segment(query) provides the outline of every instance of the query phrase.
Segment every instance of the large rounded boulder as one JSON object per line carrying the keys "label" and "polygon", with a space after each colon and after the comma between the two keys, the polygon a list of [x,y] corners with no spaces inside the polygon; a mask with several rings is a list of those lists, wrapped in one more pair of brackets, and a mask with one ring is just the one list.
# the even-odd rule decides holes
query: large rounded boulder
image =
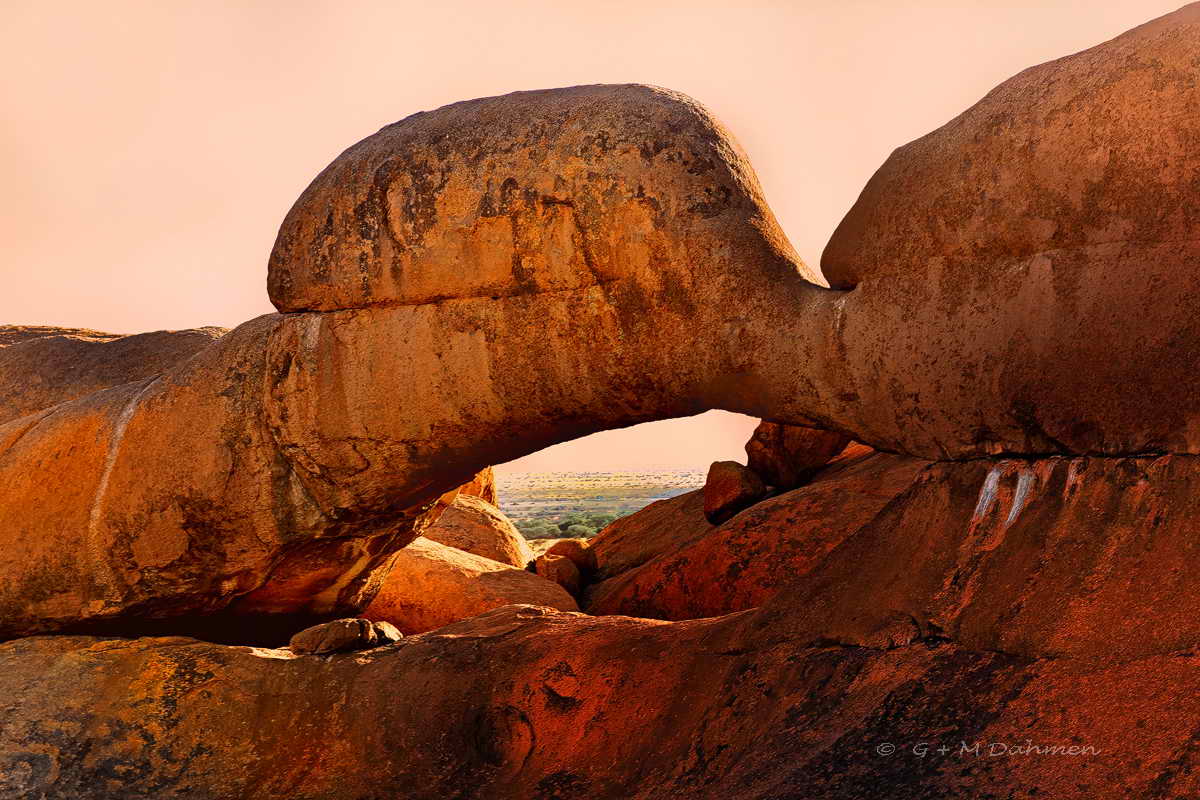
{"label": "large rounded boulder", "polygon": [[437,521],[424,531],[423,535],[426,539],[522,569],[535,557],[525,539],[512,523],[498,508],[476,496],[462,494],[461,489],[459,494],[440,516]]}
{"label": "large rounded boulder", "polygon": [[382,589],[362,614],[366,619],[391,623],[404,634],[422,633],[508,605],[527,604],[567,611],[578,611],[576,601],[560,585],[539,575],[426,539],[419,538],[396,554]]}
{"label": "large rounded boulder", "polygon": [[852,290],[839,305],[838,341],[846,406],[833,414],[840,427],[875,445],[934,458],[1002,452],[1130,454],[1149,451],[1200,452],[1200,430],[1192,378],[1200,353],[1200,156],[1200,5],[1193,4],[1096,47],[1022,71],[945,126],[895,151],[874,175],[827,245],[820,265],[833,288]]}

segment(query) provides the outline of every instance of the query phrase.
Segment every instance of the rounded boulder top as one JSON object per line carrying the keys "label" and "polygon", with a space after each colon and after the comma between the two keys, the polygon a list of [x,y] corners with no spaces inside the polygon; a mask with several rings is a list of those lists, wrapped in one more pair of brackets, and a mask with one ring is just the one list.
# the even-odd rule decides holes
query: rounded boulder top
{"label": "rounded boulder top", "polygon": [[701,253],[734,249],[740,240],[789,254],[786,258],[755,258],[770,269],[797,269],[798,262],[767,208],[754,173],[735,141],[705,109],[679,93],[643,85],[594,85],[516,93],[462,102],[414,115],[386,127],[345,151],[311,183],[284,219],[270,261],[268,289],[279,311],[335,310],[380,305],[421,304],[462,297],[500,297],[585,288],[636,274],[644,277],[666,269],[713,263]]}
{"label": "rounded boulder top", "polygon": [[1025,70],[995,88],[978,103],[940,129],[897,149],[874,175],[825,248],[820,267],[833,288],[851,288],[862,282],[895,277],[910,282],[935,281],[952,294],[961,284],[993,280],[989,276],[1044,253],[1054,258],[1060,285],[1070,284],[1089,262],[1102,270],[1118,259],[1146,259],[1148,247],[1174,242],[1194,256],[1200,249],[1200,216],[1194,204],[1200,189],[1200,6],[1194,3],[1090,49]]}

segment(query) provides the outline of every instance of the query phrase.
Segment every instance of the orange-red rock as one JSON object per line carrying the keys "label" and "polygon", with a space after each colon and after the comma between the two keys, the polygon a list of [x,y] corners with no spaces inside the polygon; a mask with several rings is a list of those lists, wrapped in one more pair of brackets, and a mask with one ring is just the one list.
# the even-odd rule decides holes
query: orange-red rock
{"label": "orange-red rock", "polygon": [[782,324],[801,297],[825,295],[798,277],[800,266],[771,217],[752,171],[732,138],[706,110],[679,94],[643,86],[598,86],[525,93],[458,104],[403,120],[348,150],[305,191],[284,222],[271,260],[268,286],[281,313],[249,321],[158,376],[95,391],[0,426],[0,636],[64,630],[148,630],[173,618],[176,631],[224,617],[217,627],[246,641],[267,641],[298,625],[358,613],[379,589],[393,554],[438,516],[438,499],[486,467],[588,432],[722,407],[771,405],[779,394],[809,401],[816,395],[751,375],[774,340],[792,340]]}
{"label": "orange-red rock", "polygon": [[1121,459],[1087,458],[932,464],[924,470],[913,487],[845,541],[803,579],[772,600],[760,624],[780,635],[803,635],[851,644],[870,641],[900,615],[923,633],[944,636],[972,650],[1000,650],[1027,658],[1131,659],[1188,650],[1200,644],[1200,609],[1190,598],[1200,597],[1200,571],[1191,568],[1196,558],[1195,523],[1200,513],[1200,458],[1191,455]]}
{"label": "orange-red rock", "polygon": [[[581,538],[565,537],[567,538],[549,538],[533,539],[526,541],[535,558],[544,554],[550,550],[550,548],[561,542],[575,542],[584,547],[588,547],[589,540]],[[588,553],[594,560],[594,554]]]}
{"label": "orange-red rock", "polygon": [[[819,554],[760,610],[700,621],[665,623],[619,617],[591,618],[509,607],[389,648],[322,659],[296,659],[285,651],[223,647],[180,639],[127,641],[66,637],[32,638],[0,645],[0,697],[19,697],[0,732],[7,790],[86,798],[154,791],[160,795],[358,798],[385,790],[435,798],[466,784],[476,796],[536,796],[562,786],[599,796],[876,797],[882,785],[895,795],[1087,797],[1191,796],[1200,788],[1192,778],[1193,698],[1200,697],[1200,663],[1189,654],[1200,645],[1192,522],[1200,512],[1200,457],[930,463],[860,450],[834,462],[808,486],[762,503],[741,518],[791,505],[799,523],[817,526],[844,513],[861,515],[865,522]],[[1080,748],[1076,753],[988,756],[990,746],[1025,747]],[[801,504],[839,481],[845,485],[825,506]],[[158,747],[144,748],[122,728],[152,732]],[[878,509],[860,497],[875,470]],[[317,730],[343,734],[314,752]],[[667,768],[645,768],[651,751]],[[186,774],[170,771],[189,755]],[[921,759],[912,748],[933,742]]]}
{"label": "orange-red rock", "polygon": [[567,611],[577,611],[578,607],[572,596],[557,583],[524,570],[419,537],[397,553],[381,589],[361,615],[367,619],[392,623],[404,634],[414,634],[436,629],[505,605],[529,604]]}
{"label": "orange-red rock", "polygon": [[89,330],[33,326],[0,326],[0,424],[99,390],[156,376],[205,348],[227,331],[216,327],[176,331],[162,331],[133,335],[110,334]]}
{"label": "orange-red rock", "polygon": [[460,496],[464,495],[477,497],[494,506],[498,506],[498,498],[493,467],[489,466],[477,473],[472,480],[460,487]]}
{"label": "orange-red rock", "polygon": [[933,458],[981,454],[1200,452],[1200,409],[1191,387],[1200,323],[1200,215],[1196,214],[1200,160],[1200,6],[1193,4],[1090,49],[1021,71],[945,126],[896,150],[875,174],[826,247],[821,269],[835,288],[857,287],[837,300],[829,372],[819,372],[842,387],[822,416],[862,441]]}
{"label": "orange-red rock", "polygon": [[[312,658],[281,650],[213,645],[186,639],[103,640],[84,637],[38,637],[0,644],[0,697],[12,698],[0,730],[1,786],[12,796],[91,798],[126,797],[360,800],[371,797],[718,797],[736,800],[769,797],[870,800],[881,797],[1050,797],[1068,800],[1125,800],[1131,797],[1190,797],[1200,793],[1200,765],[1192,742],[1200,705],[1200,659],[1188,652],[1107,665],[1072,658],[1037,660],[931,640],[891,649],[755,641],[733,631],[744,616],[679,623],[573,615],[523,607],[510,607],[381,649]],[[989,746],[1024,747],[1077,747],[1076,751],[989,754]],[[982,744],[980,757],[961,749]]]}
{"label": "orange-red rock", "polygon": [[767,489],[758,475],[739,463],[732,461],[718,461],[711,464],[702,490],[704,499],[704,514],[710,522],[719,523],[760,500],[766,495]]}
{"label": "orange-red rock", "polygon": [[580,538],[563,538],[552,541],[544,550],[544,554],[563,556],[571,560],[582,574],[589,575],[596,569],[596,557],[590,546],[588,539]]}
{"label": "orange-red rock", "polygon": [[[587,588],[585,607],[592,614],[622,614],[677,619],[716,615],[763,605],[762,633],[797,640],[875,646],[925,636],[944,636],[972,650],[1002,650],[1027,658],[1133,659],[1185,650],[1200,643],[1200,607],[1185,599],[1200,596],[1200,571],[1192,570],[1195,520],[1200,513],[1200,458],[1189,455],[1131,459],[1090,458],[931,463],[885,454],[838,459],[806,486],[763,502],[721,526],[707,527],[695,508],[690,515],[692,528],[703,533],[659,544],[660,552],[618,573],[601,571],[604,580]],[[635,538],[637,514],[623,520],[627,540]],[[613,552],[601,535],[594,544],[598,556]],[[682,530],[688,515],[679,514],[675,524]]]}
{"label": "orange-red rock", "polygon": [[573,560],[564,555],[552,554],[548,552],[537,558],[534,564],[536,574],[562,587],[574,597],[578,596],[582,587],[582,579],[580,570]]}
{"label": "orange-red rock", "polygon": [[[677,512],[703,501],[703,493],[660,503],[593,546],[599,576],[627,582],[624,598],[691,616],[760,603],[761,609],[678,624],[507,607],[388,648],[318,657],[177,639],[28,638],[0,645],[0,794],[39,797],[680,797],[1189,797],[1199,794],[1196,735],[1200,634],[1195,538],[1200,472],[1196,455],[1097,458],[1097,453],[1200,450],[1193,344],[1197,336],[1195,172],[1200,8],[1193,6],[1098,48],[1021,74],[951,125],[893,157],[838,233],[827,263],[840,292],[807,285],[735,144],[704,111],[680,96],[643,87],[588,87],[475,101],[408,119],[351,149],[315,181],[285,222],[272,262],[271,293],[283,312],[249,322],[160,374],[96,389],[0,424],[0,636],[108,624],[127,634],[155,624],[214,629],[259,616],[295,623],[373,606],[420,629],[512,598],[471,594],[498,575],[565,598],[553,583],[429,541],[405,547],[479,468],[596,429],[719,407],[855,433],[856,438],[935,459],[1018,452],[1041,458],[923,464],[884,454],[828,467],[814,482],[713,528]],[[1026,743],[1091,751],[982,761],[954,748]],[[645,545],[620,548],[649,519],[675,516]],[[399,565],[436,550],[445,581]],[[46,338],[4,331],[5,353]],[[919,744],[946,744],[955,757],[915,752]]]}
{"label": "orange-red rock", "polygon": [[[829,273],[852,293],[817,286],[784,238],[737,143],[706,110],[679,94],[643,86],[578,87],[475,100],[407,118],[348,149],[313,182],[286,217],[271,258],[268,289],[282,314],[253,319],[156,377],[106,388],[0,424],[0,635],[210,618],[312,620],[355,613],[377,592],[392,554],[436,517],[438,499],[482,468],[588,432],[720,407],[786,423],[825,426],[892,450],[938,459],[1001,453],[1200,451],[1200,394],[1191,391],[1200,326],[1191,172],[1200,127],[1195,76],[1200,12],[1193,6],[1085,53],[1022,73],[954,123],[895,156],[830,246]],[[42,341],[19,331],[4,352]],[[977,190],[993,171],[999,178],[981,206]]]}
{"label": "orange-red rock", "polygon": [[697,503],[675,500],[676,516],[668,529],[680,532],[673,541],[659,533],[652,556],[625,560],[626,568],[616,571],[613,564],[621,564],[614,551],[637,539],[637,532],[662,531],[664,509],[650,507],[622,519],[621,542],[608,542],[605,531],[595,541],[605,579],[588,587],[585,608],[591,614],[619,614],[667,619],[685,619],[720,615],[760,606],[810,572],[912,486],[927,462],[901,456],[877,453],[856,445],[817,474],[809,485],[763,501],[715,528],[707,522]]}
{"label": "orange-red rock", "polygon": [[[447,488],[487,464],[503,463],[558,441],[640,421],[695,413],[705,408],[755,406],[798,393],[790,369],[765,365],[773,341],[793,338],[780,323],[805,302],[828,294],[799,276],[808,272],[786,243],[736,142],[707,111],[683,95],[649,86],[573,86],[473,100],[405,118],[349,148],[311,183],[287,215],[272,254],[268,281],[273,303],[287,315],[271,341],[273,391],[291,400],[271,424],[282,445],[318,471],[344,473],[349,484],[379,480],[360,463],[392,463],[390,475],[399,486]],[[761,365],[787,387],[752,374]]]}
{"label": "orange-red rock", "polygon": [[375,622],[357,618],[344,618],[319,624],[301,631],[291,637],[288,647],[294,653],[315,655],[362,650],[399,641],[402,635],[391,623],[379,621]]}
{"label": "orange-red rock", "polygon": [[337,470],[309,471],[303,458],[279,441],[272,429],[271,416],[287,412],[263,390],[270,380],[264,343],[281,320],[270,314],[239,327],[158,377],[107,388],[0,425],[0,485],[6,487],[0,509],[0,637],[71,628],[131,632],[159,630],[162,619],[178,619],[172,630],[202,631],[204,635],[244,641],[276,641],[309,622],[360,611],[377,589],[392,551],[410,540],[441,511],[437,497],[382,493],[390,469],[367,470],[377,475],[374,494],[364,492],[370,482],[362,477],[351,487]]}
{"label": "orange-red rock", "polygon": [[476,496],[460,493],[436,521],[423,531],[424,538],[505,564],[523,569],[534,557],[525,539],[506,516],[496,507]]}
{"label": "orange-red rock", "polygon": [[596,582],[631,570],[666,552],[670,552],[702,537],[713,527],[704,516],[704,498],[702,490],[695,490],[674,497],[656,501],[634,513],[616,519],[589,541],[589,547],[596,560]]}
{"label": "orange-red rock", "polygon": [[779,490],[796,488],[809,480],[812,476],[850,443],[849,437],[840,433],[813,428],[761,421],[745,446],[748,459],[747,466],[767,484]]}

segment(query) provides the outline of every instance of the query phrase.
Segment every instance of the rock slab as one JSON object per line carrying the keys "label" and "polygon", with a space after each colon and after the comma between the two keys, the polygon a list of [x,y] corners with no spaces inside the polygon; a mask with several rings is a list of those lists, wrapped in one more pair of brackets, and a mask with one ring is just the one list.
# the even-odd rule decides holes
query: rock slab
{"label": "rock slab", "polygon": [[362,615],[368,619],[388,622],[407,635],[433,630],[505,605],[530,604],[565,611],[578,611],[578,605],[571,595],[555,582],[530,572],[428,540],[419,538],[396,554],[383,586]]}

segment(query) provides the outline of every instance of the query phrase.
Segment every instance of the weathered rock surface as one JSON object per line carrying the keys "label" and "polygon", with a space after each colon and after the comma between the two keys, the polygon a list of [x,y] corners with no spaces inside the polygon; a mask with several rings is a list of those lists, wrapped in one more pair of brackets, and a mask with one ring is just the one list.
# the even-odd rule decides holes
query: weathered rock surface
{"label": "weathered rock surface", "polygon": [[287,412],[263,393],[273,375],[263,343],[282,321],[271,314],[237,328],[180,365],[155,378],[105,389],[0,425],[0,484],[6,488],[0,508],[0,637],[67,629],[150,631],[159,620],[175,619],[168,631],[195,631],[207,637],[238,641],[283,641],[304,624],[359,611],[375,592],[392,551],[413,538],[441,509],[437,498],[412,506],[412,496],[385,494],[360,495],[366,478],[349,487],[334,470],[311,474],[283,448],[272,430],[271,415]]}
{"label": "weathered rock surface", "polygon": [[[674,498],[675,519],[667,526],[662,520],[666,508],[649,507],[622,519],[617,541],[611,541],[607,529],[594,539],[593,548],[598,555],[605,579],[588,587],[584,608],[591,614],[617,614],[675,620],[722,615],[763,605],[782,590],[795,591],[794,583],[828,559],[831,553],[911,488],[927,463],[916,459],[874,452],[862,446],[852,446],[803,488],[765,500],[719,526],[710,526],[697,503]],[[659,532],[653,554],[620,560],[620,551],[641,532]],[[920,541],[919,530],[900,534]],[[673,540],[661,534],[665,529],[678,532]]]}
{"label": "weathered rock surface", "polygon": [[[269,292],[280,311],[335,310],[392,303],[420,305],[449,298],[490,298],[596,288],[621,278],[643,283],[655,272],[682,273],[689,263],[707,279],[718,279],[717,267],[741,274],[763,269],[795,270],[774,251],[776,231],[752,231],[753,224],[773,225],[752,172],[732,138],[705,109],[681,94],[647,85],[596,85],[526,92],[466,101],[409,116],[351,147],[310,184],[283,222],[270,263]],[[747,261],[705,251],[704,244],[748,246]]]}
{"label": "weathered rock surface", "polygon": [[299,632],[289,640],[289,649],[296,654],[325,654],[361,650],[398,641],[403,637],[396,627],[387,622],[374,622],[358,618],[345,618],[316,625]]}
{"label": "weathered rock surface", "polygon": [[[1195,571],[1190,569],[1200,458],[1051,459],[921,465],[903,457],[878,454],[840,458],[807,486],[759,505],[800,504],[840,480],[842,501],[864,492],[874,469],[883,508],[847,508],[867,520],[758,611],[683,623],[560,614],[511,606],[390,647],[322,660],[294,658],[288,651],[210,645],[183,639],[101,640],[84,637],[40,637],[0,644],[0,697],[17,698],[0,729],[3,787],[13,793],[59,797],[281,797],[366,798],[394,792],[407,796],[550,797],[567,790],[595,797],[782,797],[875,798],[885,786],[889,797],[1045,796],[1070,798],[1187,797],[1199,791],[1191,705],[1200,695]],[[815,503],[798,520],[815,527],[833,515]]]}
{"label": "weathered rock surface", "polygon": [[1200,6],[1194,3],[1091,49],[1025,70],[1004,83],[947,125],[895,151],[869,183],[826,247],[821,267],[834,288],[857,287],[839,302],[838,356],[854,406],[835,409],[828,417],[861,441],[930,457],[976,453],[1090,453],[1199,452],[1200,418],[1188,375],[1200,336],[1200,216],[1198,208],[1200,157]]}
{"label": "weathered rock surface", "polygon": [[[469,425],[488,430],[510,382],[537,375],[521,395],[527,406],[504,412],[506,441],[495,440],[486,464],[528,453],[522,439],[551,440],[628,422],[630,397],[653,419],[657,403],[723,408],[791,424],[814,424],[884,449],[935,459],[999,454],[1200,452],[1200,399],[1189,390],[1200,323],[1192,244],[1200,240],[1195,195],[1200,11],[1191,6],[1089,51],[1025,71],[948,126],[895,155],[834,238],[825,264],[839,292],[815,285],[777,227],[737,146],[708,114],[685,98],[645,86],[591,86],[470,101],[404,120],[349,149],[309,187],[285,220],[271,263],[270,290],[278,309],[293,312],[324,310],[330,322],[350,309],[391,347],[424,331],[435,346],[453,331],[488,331],[487,342],[454,347],[458,361],[423,365],[416,384],[430,386],[422,411],[456,403],[477,416],[442,438],[447,450],[429,461],[447,465],[466,454]],[[437,386],[490,388],[479,397],[443,398]],[[627,384],[618,402],[592,402],[619,377]],[[387,310],[403,309],[405,327],[390,336]],[[338,327],[341,348],[359,346],[350,324]],[[582,330],[589,332],[588,347],[563,347]],[[892,200],[911,193],[921,200],[913,207]],[[291,325],[313,325],[299,312]],[[505,377],[485,371],[505,363]]]}
{"label": "weathered rock surface", "polygon": [[578,605],[572,596],[556,583],[536,574],[419,537],[395,555],[393,563],[380,591],[362,614],[366,619],[390,622],[406,635],[433,630],[505,605],[530,604],[565,611],[578,611]]}
{"label": "weathered rock surface", "polygon": [[[271,300],[286,315],[272,345],[281,358],[274,370],[287,376],[276,389],[291,400],[274,428],[282,447],[316,470],[348,473],[387,460],[396,486],[446,488],[463,482],[483,465],[505,462],[561,440],[635,422],[760,402],[761,382],[747,373],[783,329],[802,301],[814,303],[827,292],[799,277],[804,268],[775,224],[751,169],[731,136],[703,109],[682,95],[646,86],[583,86],[467,101],[401,120],[347,150],[312,183],[285,218],[270,263]],[[337,383],[326,377],[337,364]]]}
{"label": "weathered rock surface", "polygon": [[589,548],[589,555],[594,562],[594,554],[591,554],[587,539],[571,537],[565,537],[563,538],[544,538],[527,540],[528,545],[535,558],[544,554],[557,544],[564,542],[577,543],[578,547]]}
{"label": "weathered rock surface", "polygon": [[498,506],[498,498],[493,467],[489,466],[477,473],[472,480],[460,487],[459,495],[477,497],[494,506]]}
{"label": "weathered rock surface", "polygon": [[851,442],[844,434],[819,429],[761,421],[745,446],[748,459],[747,467],[754,472],[767,484],[780,491],[796,488],[806,482]]}
{"label": "weathered rock surface", "polygon": [[721,522],[762,499],[767,493],[767,489],[758,475],[744,466],[734,461],[718,461],[711,464],[703,487],[704,511],[706,518],[713,523]]}
{"label": "weathered rock surface", "polygon": [[580,570],[573,560],[563,555],[547,553],[538,557],[534,563],[534,568],[537,575],[560,586],[573,597],[578,597],[583,585],[583,581]]}
{"label": "weathered rock surface", "polygon": [[[642,86],[577,87],[469,101],[401,120],[346,151],[306,189],[283,223],[268,272],[271,297],[281,312],[248,322],[157,377],[106,388],[0,424],[0,636],[180,620],[174,631],[224,613],[255,642],[259,627],[357,613],[377,591],[393,554],[438,516],[438,498],[485,467],[597,430],[722,407],[790,424],[814,424],[892,450],[934,459],[993,454],[1200,452],[1200,393],[1191,392],[1200,327],[1200,292],[1195,291],[1194,144],[1200,137],[1196,74],[1199,10],[1192,6],[1090,51],[1024,72],[955,122],[895,156],[835,238],[826,264],[842,292],[816,286],[780,231],[738,146],[710,114],[682,95]],[[875,197],[913,195],[908,224],[872,211]],[[946,187],[996,185],[987,200]],[[4,352],[42,341],[18,333]],[[909,236],[914,224],[941,231]]]}
{"label": "weathered rock surface", "polygon": [[[1,787],[14,796],[65,798],[319,798],[326,800],[402,797],[805,798],[1053,797],[1064,798],[1190,797],[1200,791],[1193,721],[1200,713],[1200,659],[1188,652],[1105,665],[1074,659],[1036,660],[930,640],[888,650],[779,641],[765,646],[731,632],[747,615],[680,623],[572,615],[511,606],[386,648],[319,659],[273,650],[215,645],[184,639],[107,640],[84,637],[36,637],[0,645],[0,697],[19,697],[0,727]],[[1027,745],[1076,749],[1073,754],[1019,753]],[[987,755],[995,743],[1010,749],[1001,756]],[[931,744],[922,759],[913,750]]]}
{"label": "weathered rock surface", "polygon": [[589,540],[584,538],[563,538],[552,541],[544,550],[544,554],[562,556],[572,561],[582,574],[589,575],[595,571],[597,565],[595,555],[591,549]]}
{"label": "weathered rock surface", "polygon": [[[1200,643],[1200,607],[1182,598],[1200,597],[1200,572],[1189,567],[1195,559],[1194,522],[1200,514],[1200,457],[1172,456],[1120,459],[1090,457],[933,463],[887,454],[854,455],[853,447],[806,486],[765,501],[721,526],[709,527],[697,509],[676,514],[675,527],[682,532],[675,543],[659,538],[658,553],[629,560],[629,568],[614,572],[608,560],[621,550],[601,534],[593,543],[605,579],[587,588],[584,606],[589,613],[687,619],[764,606],[762,633],[807,641],[883,646],[905,629],[913,637],[942,636],[975,650],[1000,650],[1029,658],[1133,659],[1185,650]],[[634,540],[639,513],[622,519],[624,540]]]}
{"label": "weathered rock surface", "polygon": [[590,540],[589,547],[596,560],[596,580],[600,581],[631,570],[666,552],[672,551],[701,538],[714,527],[705,519],[703,490],[699,489],[652,503],[635,513],[616,519]]}
{"label": "weathered rock surface", "polygon": [[[687,98],[646,87],[588,87],[477,100],[406,119],[351,148],[315,181],[283,223],[269,281],[280,314],[254,319],[164,371],[71,396],[0,425],[0,636],[109,626],[134,635],[157,623],[229,637],[250,619],[287,629],[369,607],[418,629],[513,600],[490,581],[521,581],[574,603],[556,584],[432,542],[412,541],[480,468],[595,430],[719,407],[827,429],[926,459],[1005,454],[1005,459],[923,464],[883,454],[827,467],[815,481],[714,528],[675,518],[655,541],[690,540],[675,550],[615,546],[647,521],[626,524],[593,548],[599,576],[625,564],[682,614],[721,612],[691,599],[716,586],[759,610],[673,623],[508,606],[386,648],[320,658],[182,639],[25,638],[0,645],[0,794],[39,797],[784,797],[1190,797],[1200,793],[1197,734],[1200,632],[1195,537],[1200,448],[1200,395],[1192,391],[1200,318],[1195,280],[1200,6],[1192,6],[1090,51],[1024,72],[947,127],[896,153],[831,242],[826,264],[835,292],[807,283],[735,143]],[[1077,750],[980,760],[996,745]],[[671,517],[703,495],[659,503],[646,516]],[[49,338],[8,330],[2,354]],[[439,572],[400,568],[423,552],[437,554]],[[792,579],[754,573],[778,553]],[[758,532],[774,532],[773,550],[752,558]]]}
{"label": "weathered rock surface", "polygon": [[770,601],[779,608],[762,618],[764,630],[779,621],[779,630],[850,643],[865,642],[901,616],[922,632],[948,637],[971,650],[1000,650],[1030,658],[1061,657],[1126,660],[1191,649],[1200,643],[1200,609],[1191,599],[1200,596],[1200,572],[1192,568],[1196,558],[1195,521],[1200,513],[1200,457],[1165,456],[1130,459],[1062,458],[929,465],[911,488],[835,549],[800,582],[788,588],[789,598]]}
{"label": "weathered rock surface", "polygon": [[271,262],[269,284],[280,313],[251,320],[160,376],[104,389],[0,425],[0,484],[7,488],[0,518],[0,637],[59,630],[146,630],[146,622],[174,619],[172,631],[221,620],[223,634],[261,643],[310,622],[359,612],[377,591],[394,554],[437,518],[441,494],[469,481],[480,469],[595,430],[685,414],[755,396],[755,382],[736,379],[764,342],[745,341],[737,315],[768,316],[776,336],[786,309],[779,305],[798,268],[737,145],[706,111],[680,95],[646,86],[600,86],[527,93],[463,103],[403,120],[345,152],[301,197],[283,225]]}
{"label": "weathered rock surface", "polygon": [[109,334],[91,330],[30,326],[0,326],[0,424],[106,388],[154,377],[199,352],[228,331],[215,327],[176,331],[162,331],[133,335]]}
{"label": "weathered rock surface", "polygon": [[465,495],[460,492],[454,501],[446,508],[437,521],[423,531],[424,538],[518,568],[523,568],[535,558],[525,539],[506,516],[496,507],[476,496]]}

